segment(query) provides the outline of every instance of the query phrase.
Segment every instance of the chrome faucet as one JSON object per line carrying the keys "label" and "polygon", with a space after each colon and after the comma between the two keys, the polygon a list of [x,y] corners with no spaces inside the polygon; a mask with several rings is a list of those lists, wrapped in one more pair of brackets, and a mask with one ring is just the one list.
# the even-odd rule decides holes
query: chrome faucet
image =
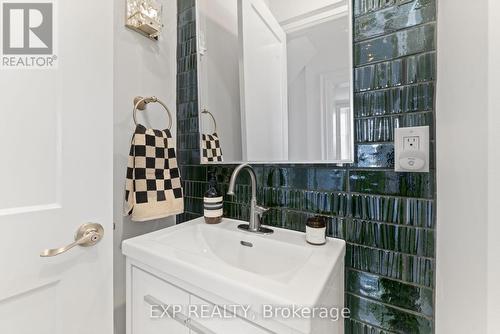
{"label": "chrome faucet", "polygon": [[249,224],[242,224],[238,226],[238,228],[249,232],[264,234],[270,234],[274,232],[274,231],[268,228],[261,226],[262,215],[270,209],[257,205],[256,190],[257,192],[257,184],[255,171],[253,169],[249,164],[241,164],[234,170],[232,174],[230,179],[229,188],[227,194],[234,196],[236,192],[234,192],[236,180],[241,170],[245,169],[249,173],[251,180],[251,190],[250,215]]}

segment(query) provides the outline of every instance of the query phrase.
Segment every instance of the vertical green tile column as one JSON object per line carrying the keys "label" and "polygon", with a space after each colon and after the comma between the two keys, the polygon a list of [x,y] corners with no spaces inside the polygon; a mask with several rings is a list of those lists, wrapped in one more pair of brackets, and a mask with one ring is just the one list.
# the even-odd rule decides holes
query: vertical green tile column
{"label": "vertical green tile column", "polygon": [[[259,183],[258,202],[271,208],[264,221],[269,225],[301,231],[305,231],[305,222],[308,217],[319,214],[328,220],[328,235],[347,240],[346,267],[346,304],[351,310],[351,318],[345,322],[346,333],[434,333],[435,217],[434,157],[432,157],[430,173],[394,173],[394,131],[395,127],[429,125],[431,129],[431,149],[435,148],[434,133],[436,54],[436,0],[354,0],[354,111],[356,160],[354,164],[339,167],[334,165],[255,165]],[[177,143],[186,203],[186,213],[177,218],[180,223],[202,215],[202,197],[207,185],[207,172],[216,173],[222,191],[226,191],[233,166],[199,166],[199,150],[196,52],[195,5],[194,0],[178,0],[178,86]],[[224,212],[226,217],[248,220],[249,180],[243,179],[237,187],[237,197],[225,197]]]}

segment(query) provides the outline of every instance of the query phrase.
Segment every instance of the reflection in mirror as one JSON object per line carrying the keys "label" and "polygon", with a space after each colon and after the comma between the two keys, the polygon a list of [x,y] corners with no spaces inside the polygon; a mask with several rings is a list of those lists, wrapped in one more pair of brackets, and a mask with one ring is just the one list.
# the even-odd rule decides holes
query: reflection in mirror
{"label": "reflection in mirror", "polygon": [[229,163],[252,162],[289,163],[352,162],[353,151],[352,98],[352,50],[350,0],[197,0],[198,12],[198,70],[200,112],[200,120],[202,163]]}

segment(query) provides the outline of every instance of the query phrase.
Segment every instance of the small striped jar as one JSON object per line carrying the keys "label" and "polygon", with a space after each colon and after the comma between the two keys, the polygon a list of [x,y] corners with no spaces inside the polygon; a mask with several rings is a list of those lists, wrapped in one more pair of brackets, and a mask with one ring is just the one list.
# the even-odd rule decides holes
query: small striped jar
{"label": "small striped jar", "polygon": [[223,214],[223,196],[217,197],[204,197],[204,216],[206,224],[217,224],[221,222]]}

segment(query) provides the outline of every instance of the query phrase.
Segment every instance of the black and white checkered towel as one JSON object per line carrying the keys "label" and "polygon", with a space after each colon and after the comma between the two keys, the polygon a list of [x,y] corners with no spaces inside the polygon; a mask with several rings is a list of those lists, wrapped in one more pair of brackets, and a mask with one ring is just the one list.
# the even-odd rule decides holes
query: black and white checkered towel
{"label": "black and white checkered towel", "polygon": [[212,134],[201,134],[201,146],[202,154],[201,163],[218,162],[223,162],[223,156],[219,137],[216,132]]}
{"label": "black and white checkered towel", "polygon": [[133,136],[128,160],[126,181],[124,215],[132,215],[132,221],[144,221],[161,218],[182,213],[184,212],[184,206],[183,193],[173,140],[169,130],[158,130],[148,129],[141,125],[138,125]]}

